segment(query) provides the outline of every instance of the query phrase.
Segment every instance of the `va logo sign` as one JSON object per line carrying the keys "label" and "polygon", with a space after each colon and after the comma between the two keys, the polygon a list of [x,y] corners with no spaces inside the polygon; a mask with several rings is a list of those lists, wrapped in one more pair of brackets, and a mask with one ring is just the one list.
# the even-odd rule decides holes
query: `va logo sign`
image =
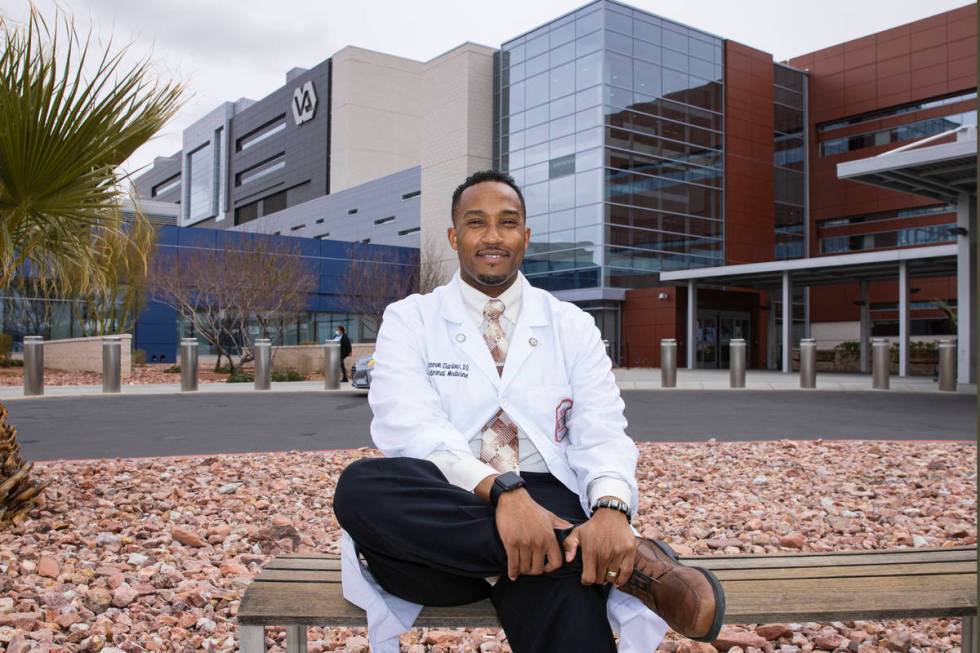
{"label": "va logo sign", "polygon": [[307,81],[304,85],[295,89],[292,98],[292,112],[296,126],[314,118],[317,100],[314,87],[312,81]]}

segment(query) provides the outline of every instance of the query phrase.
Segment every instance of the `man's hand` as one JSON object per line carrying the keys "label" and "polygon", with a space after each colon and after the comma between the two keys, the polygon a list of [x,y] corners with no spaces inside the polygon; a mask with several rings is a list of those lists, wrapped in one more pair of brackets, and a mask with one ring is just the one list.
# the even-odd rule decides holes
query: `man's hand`
{"label": "man's hand", "polygon": [[[562,555],[554,530],[569,528],[573,525],[558,517],[534,501],[523,487],[500,495],[495,514],[495,519],[497,530],[508,556],[508,577],[513,581],[520,575],[538,575],[556,570],[562,566]],[[496,476],[489,476],[478,485],[474,492],[489,501],[489,488]]]}
{"label": "man's hand", "polygon": [[[635,561],[636,539],[624,514],[613,509],[598,509],[586,523],[576,527],[564,542],[566,562],[570,562],[575,557],[576,549],[581,546],[583,569],[581,580],[583,585],[601,584],[612,581],[616,587],[620,587],[628,581],[632,573]],[[607,572],[617,572],[615,578],[607,576]]]}

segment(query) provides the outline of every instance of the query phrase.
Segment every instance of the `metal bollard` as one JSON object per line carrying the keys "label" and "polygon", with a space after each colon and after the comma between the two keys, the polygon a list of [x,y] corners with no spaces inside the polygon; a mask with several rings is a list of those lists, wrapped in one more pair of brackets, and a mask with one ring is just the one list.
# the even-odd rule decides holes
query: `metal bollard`
{"label": "metal bollard", "polygon": [[256,340],[254,345],[255,367],[254,390],[271,390],[271,340],[263,338]]}
{"label": "metal bollard", "polygon": [[661,380],[663,388],[676,388],[677,361],[677,346],[676,339],[669,338],[661,339]]}
{"label": "metal bollard", "polygon": [[325,382],[324,390],[334,390],[339,389],[341,376],[340,371],[340,343],[335,341],[324,343],[324,358],[323,371]]}
{"label": "metal bollard", "polygon": [[43,376],[44,366],[44,358],[43,354],[44,342],[42,336],[25,336],[23,344],[24,364],[24,396],[44,395],[44,380]]}
{"label": "metal bollard", "polygon": [[955,392],[957,389],[957,349],[956,340],[941,340],[938,346],[939,368],[939,391]]}
{"label": "metal bollard", "polygon": [[890,356],[889,341],[885,338],[872,338],[872,373],[873,389],[888,390],[890,386]]}
{"label": "metal bollard", "polygon": [[198,391],[198,358],[199,344],[195,338],[182,338],[180,344],[181,392]]}
{"label": "metal bollard", "polygon": [[119,336],[104,336],[102,342],[102,361],[103,393],[117,393],[121,391],[121,340]]}
{"label": "metal bollard", "polygon": [[811,338],[807,338],[800,341],[800,387],[806,389],[811,389],[816,388],[816,340]]}
{"label": "metal bollard", "polygon": [[733,388],[745,388],[746,364],[746,344],[744,339],[739,338],[730,340],[730,386]]}

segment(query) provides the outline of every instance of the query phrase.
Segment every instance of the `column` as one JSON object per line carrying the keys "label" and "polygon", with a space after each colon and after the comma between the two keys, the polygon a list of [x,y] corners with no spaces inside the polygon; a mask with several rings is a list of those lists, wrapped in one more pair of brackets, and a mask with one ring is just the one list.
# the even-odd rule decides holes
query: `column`
{"label": "column", "polygon": [[792,334],[793,314],[792,289],[790,275],[789,271],[783,271],[782,276],[782,370],[785,373],[791,373]]}
{"label": "column", "polygon": [[909,367],[910,310],[909,305],[909,278],[907,261],[899,261],[899,268],[899,377],[908,377]]}
{"label": "column", "polygon": [[859,333],[860,345],[860,373],[870,373],[869,356],[869,352],[871,332],[869,282],[866,280],[859,281],[859,300],[862,302],[860,306],[860,329]]}
{"label": "column", "polygon": [[768,288],[767,292],[768,306],[769,304],[767,335],[767,354],[766,358],[768,370],[776,370],[778,364],[776,359],[777,345],[777,325],[775,304],[777,293],[775,288]]}
{"label": "column", "polygon": [[697,291],[694,279],[688,279],[688,286],[687,309],[687,335],[686,340],[687,344],[686,348],[687,352],[687,368],[694,370],[696,363],[696,351],[697,341],[696,337],[697,329]]}
{"label": "column", "polygon": [[804,331],[803,338],[812,339],[811,328],[810,294],[810,288],[805,286],[803,290],[804,310]]}
{"label": "column", "polygon": [[956,309],[957,323],[957,382],[963,384],[976,382],[976,327],[975,304],[977,293],[977,225],[974,219],[976,215],[976,201],[967,194],[961,194],[957,203],[957,226],[967,230],[967,235],[957,235],[957,305]]}

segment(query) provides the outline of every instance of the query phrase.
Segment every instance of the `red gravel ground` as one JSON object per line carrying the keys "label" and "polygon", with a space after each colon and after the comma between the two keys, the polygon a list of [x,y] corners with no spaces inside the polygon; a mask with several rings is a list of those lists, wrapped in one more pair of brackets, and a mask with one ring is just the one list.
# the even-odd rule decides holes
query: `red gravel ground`
{"label": "red gravel ground", "polygon": [[[378,454],[374,449],[169,458],[121,459],[38,463],[33,473],[52,482],[44,501],[23,524],[0,531],[0,647],[11,653],[27,651],[231,651],[237,649],[236,611],[244,589],[269,557],[288,551],[337,552],[338,528],[330,507],[337,474],[353,459]],[[679,552],[706,555],[733,552],[764,553],[972,545],[976,543],[976,446],[964,443],[806,442],[640,444],[641,506],[635,523],[642,533],[670,541]],[[959,619],[879,621],[728,626],[713,647],[669,636],[659,649],[667,653],[808,653],[812,651],[917,653],[960,650]],[[496,629],[416,630],[402,638],[402,650],[413,653],[460,651],[509,651],[502,633]],[[310,629],[308,651],[367,651],[363,629]],[[268,629],[271,651],[284,651],[284,632]]]}

